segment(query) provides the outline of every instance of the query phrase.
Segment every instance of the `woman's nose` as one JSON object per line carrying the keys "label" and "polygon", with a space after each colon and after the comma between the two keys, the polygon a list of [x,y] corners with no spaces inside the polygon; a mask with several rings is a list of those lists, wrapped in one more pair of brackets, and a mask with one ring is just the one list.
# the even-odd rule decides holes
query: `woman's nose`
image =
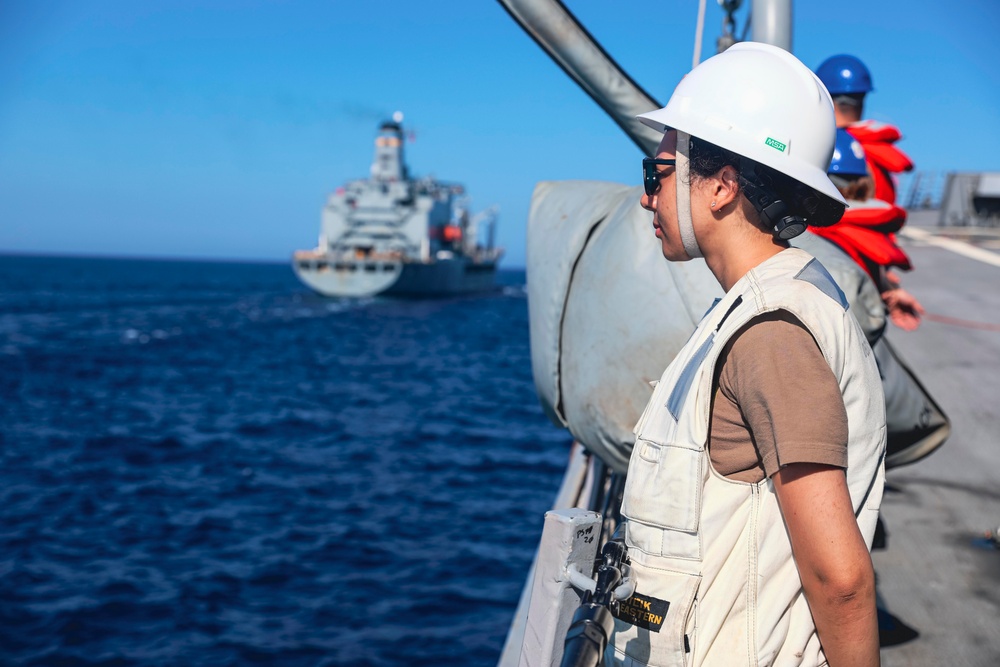
{"label": "woman's nose", "polygon": [[655,195],[651,196],[643,193],[640,200],[640,205],[645,209],[649,211],[654,211],[654,207],[653,203],[654,201]]}

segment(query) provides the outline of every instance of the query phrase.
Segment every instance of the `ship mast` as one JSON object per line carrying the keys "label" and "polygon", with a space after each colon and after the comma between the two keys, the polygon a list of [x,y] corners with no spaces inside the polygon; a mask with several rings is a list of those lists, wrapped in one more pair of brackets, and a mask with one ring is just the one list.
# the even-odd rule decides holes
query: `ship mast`
{"label": "ship mast", "polygon": [[404,156],[404,146],[402,122],[403,114],[398,111],[393,114],[392,120],[383,122],[379,129],[379,134],[375,140],[375,149],[373,162],[371,166],[371,180],[383,183],[405,181],[408,177]]}

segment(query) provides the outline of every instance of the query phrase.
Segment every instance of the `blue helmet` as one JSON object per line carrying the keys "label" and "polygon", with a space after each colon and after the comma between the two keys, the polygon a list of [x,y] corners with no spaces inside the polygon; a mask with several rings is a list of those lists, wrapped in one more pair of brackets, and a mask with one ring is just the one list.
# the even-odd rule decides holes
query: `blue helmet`
{"label": "blue helmet", "polygon": [[874,89],[870,72],[861,60],[851,55],[842,54],[833,56],[825,60],[817,69],[815,73],[826,87],[832,96],[848,94],[862,94],[870,92]]}
{"label": "blue helmet", "polygon": [[858,141],[844,128],[838,128],[836,132],[835,146],[832,159],[827,172],[832,175],[847,176],[862,176],[867,174],[867,168],[863,149]]}

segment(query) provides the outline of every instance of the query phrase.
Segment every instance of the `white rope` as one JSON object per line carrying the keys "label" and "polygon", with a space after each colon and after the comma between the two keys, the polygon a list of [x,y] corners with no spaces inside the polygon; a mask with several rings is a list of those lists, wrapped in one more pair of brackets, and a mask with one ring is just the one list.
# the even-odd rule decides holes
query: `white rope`
{"label": "white rope", "polygon": [[704,28],[704,22],[706,7],[706,0],[700,0],[696,25],[695,44],[692,65],[692,69],[698,65],[700,61],[700,56],[702,49],[702,44]]}
{"label": "white rope", "polygon": [[581,591],[588,591],[593,594],[596,589],[596,581],[581,572],[575,563],[570,563],[565,567],[566,578],[575,588]]}

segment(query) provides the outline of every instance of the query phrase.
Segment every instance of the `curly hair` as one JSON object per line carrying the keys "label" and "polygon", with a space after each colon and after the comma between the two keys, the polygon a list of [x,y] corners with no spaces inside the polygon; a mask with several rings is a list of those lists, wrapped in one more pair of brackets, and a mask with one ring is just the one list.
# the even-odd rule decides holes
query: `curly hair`
{"label": "curly hair", "polygon": [[865,201],[874,196],[874,181],[872,177],[868,176],[858,176],[848,177],[830,174],[830,178],[845,199],[857,201]]}
{"label": "curly hair", "polygon": [[[692,178],[703,179],[714,175],[726,166],[732,166],[739,175],[739,183],[746,200],[746,190],[754,187],[763,189],[785,202],[790,214],[800,216],[813,226],[828,226],[838,222],[845,208],[840,203],[820,194],[812,188],[772,168],[696,137],[691,137],[689,155]],[[748,181],[746,172],[755,172],[755,183]],[[750,212],[744,207],[744,213]]]}

